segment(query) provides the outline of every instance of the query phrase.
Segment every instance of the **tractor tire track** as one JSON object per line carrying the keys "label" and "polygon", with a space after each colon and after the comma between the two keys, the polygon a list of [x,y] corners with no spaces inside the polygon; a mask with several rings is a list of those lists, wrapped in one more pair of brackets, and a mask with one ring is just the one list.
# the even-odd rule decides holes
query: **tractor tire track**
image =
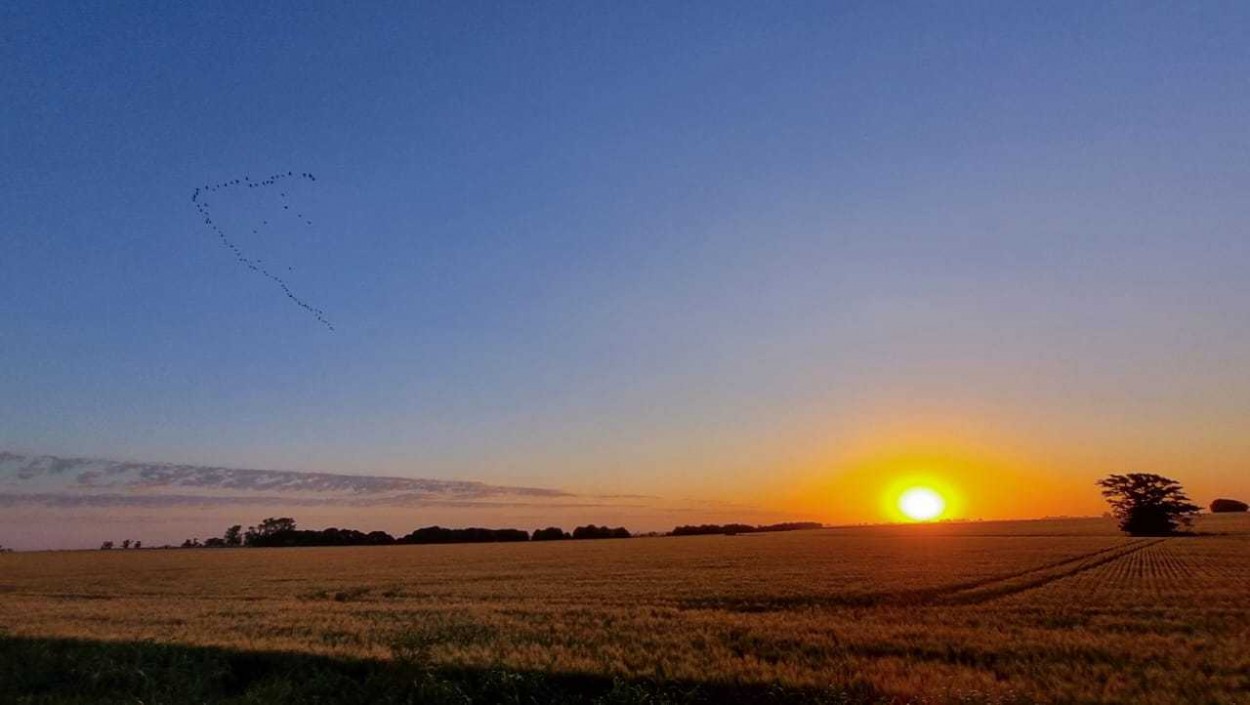
{"label": "tractor tire track", "polygon": [[744,613],[775,612],[804,609],[889,606],[921,607],[942,604],[974,604],[1036,587],[1101,566],[1143,549],[1158,542],[1139,540],[1127,545],[1119,544],[1053,561],[1021,571],[984,577],[974,580],[922,588],[881,592],[819,594],[786,596],[698,597],[678,600],[678,609],[713,609]]}
{"label": "tractor tire track", "polygon": [[[1138,540],[1126,547],[1115,547],[1114,551],[1104,550],[1088,554],[1030,571],[1021,573],[969,589],[962,589],[939,596],[933,603],[959,605],[978,604],[1039,588],[1061,580],[1073,577],[1105,565],[1128,559],[1128,563],[1118,564],[1132,570],[1132,557],[1139,553],[1168,539]],[[1046,572],[1065,565],[1070,567],[1054,572]]]}

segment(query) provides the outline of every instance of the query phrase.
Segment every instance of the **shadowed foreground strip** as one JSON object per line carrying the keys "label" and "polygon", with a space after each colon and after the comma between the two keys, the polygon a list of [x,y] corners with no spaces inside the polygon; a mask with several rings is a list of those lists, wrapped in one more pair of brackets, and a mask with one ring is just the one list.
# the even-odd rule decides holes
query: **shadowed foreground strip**
{"label": "shadowed foreground strip", "polygon": [[906,702],[876,694],[869,688],[823,690],[740,684],[659,683],[589,676],[482,669],[426,669],[415,663],[341,659],[294,653],[252,652],[140,642],[100,642],[66,639],[42,639],[0,636],[0,701],[7,703],[142,703],[146,705],[184,703],[433,703],[592,703],[647,704],[752,703],[768,704],[813,703],[856,705]]}

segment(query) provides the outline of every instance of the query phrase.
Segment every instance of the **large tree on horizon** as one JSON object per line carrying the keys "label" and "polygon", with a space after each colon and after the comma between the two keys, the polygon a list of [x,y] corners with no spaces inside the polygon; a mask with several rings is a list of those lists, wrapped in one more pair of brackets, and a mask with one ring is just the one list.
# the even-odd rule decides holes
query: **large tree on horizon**
{"label": "large tree on horizon", "polygon": [[1176,534],[1182,526],[1187,527],[1192,523],[1192,518],[1201,508],[1193,504],[1177,481],[1152,473],[1111,474],[1095,483],[1102,488],[1101,492],[1112,508],[1112,513],[1118,521],[1120,529],[1133,536],[1164,536]]}

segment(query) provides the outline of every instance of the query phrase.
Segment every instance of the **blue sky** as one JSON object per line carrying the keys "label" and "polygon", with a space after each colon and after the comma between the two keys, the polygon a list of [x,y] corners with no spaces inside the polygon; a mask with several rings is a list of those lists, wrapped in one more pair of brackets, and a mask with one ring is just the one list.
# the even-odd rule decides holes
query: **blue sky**
{"label": "blue sky", "polygon": [[[456,479],[610,492],[738,499],[816,472],[834,476],[856,455],[974,446],[1064,475],[1159,462],[1216,489],[1244,473],[1250,312],[1248,6],[1243,3],[526,3],[103,5],[21,2],[0,9],[0,243],[0,445],[18,452]],[[230,255],[201,223],[189,198],[198,185],[289,170],[317,175],[292,196],[315,224],[239,240],[290,266],[292,287],[335,322],[333,333]],[[276,208],[274,200],[248,206],[223,192],[213,206],[243,219]]]}

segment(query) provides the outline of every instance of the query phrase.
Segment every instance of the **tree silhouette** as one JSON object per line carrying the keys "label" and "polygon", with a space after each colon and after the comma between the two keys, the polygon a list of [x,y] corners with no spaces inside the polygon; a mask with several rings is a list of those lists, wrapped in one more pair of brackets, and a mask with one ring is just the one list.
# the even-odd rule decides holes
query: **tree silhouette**
{"label": "tree silhouette", "polygon": [[571,538],[570,534],[557,527],[546,527],[548,528],[536,530],[532,535],[532,541],[565,540]]}
{"label": "tree silhouette", "polygon": [[256,545],[258,541],[264,543],[263,539],[272,537],[277,534],[292,532],[296,530],[296,523],[294,519],[289,517],[270,517],[262,521],[259,525],[248,528],[243,537],[244,543],[249,546]]}
{"label": "tree silhouette", "polygon": [[1095,483],[1102,488],[1101,493],[1111,506],[1113,516],[1117,519],[1121,530],[1133,536],[1163,536],[1176,534],[1181,526],[1190,526],[1193,515],[1201,509],[1191,502],[1178,481],[1155,474],[1147,473],[1130,473],[1126,475],[1113,474]]}
{"label": "tree silhouette", "polygon": [[1238,513],[1250,511],[1250,505],[1244,502],[1234,499],[1220,498],[1212,501],[1210,508],[1211,513]]}
{"label": "tree silhouette", "polygon": [[572,533],[572,538],[577,540],[592,539],[625,538],[631,538],[630,532],[623,527],[612,528],[591,524],[586,526],[576,527]]}
{"label": "tree silhouette", "polygon": [[100,550],[109,550],[113,549],[114,545],[114,541],[104,541],[101,545]]}
{"label": "tree silhouette", "polygon": [[774,524],[757,526],[735,523],[722,525],[712,524],[676,526],[669,534],[673,536],[713,535],[734,535],[743,533],[776,532],[815,529],[823,528],[823,524],[819,522],[785,522]]}
{"label": "tree silhouette", "polygon": [[227,546],[238,546],[242,544],[242,525],[233,525],[226,529],[223,537],[224,541]]}
{"label": "tree silhouette", "polygon": [[295,520],[289,517],[281,517],[275,518],[271,517],[264,520],[257,526],[257,532],[262,535],[295,530],[297,527]]}
{"label": "tree silhouette", "polygon": [[530,540],[528,532],[516,529],[491,529],[472,527],[461,529],[452,529],[434,526],[417,529],[405,536],[399,538],[396,542],[406,544],[512,542],[522,542]]}

